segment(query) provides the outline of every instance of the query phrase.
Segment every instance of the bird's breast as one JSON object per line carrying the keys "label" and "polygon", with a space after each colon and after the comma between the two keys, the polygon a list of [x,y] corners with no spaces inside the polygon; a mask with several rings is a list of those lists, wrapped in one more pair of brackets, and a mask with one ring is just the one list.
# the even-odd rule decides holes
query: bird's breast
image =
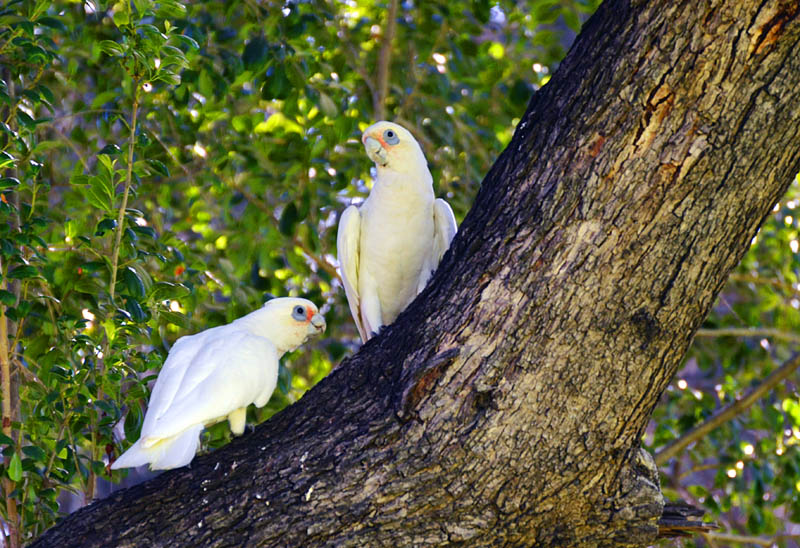
{"label": "bird's breast", "polygon": [[422,196],[389,202],[372,200],[363,216],[360,244],[360,269],[370,278],[378,281],[377,290],[385,323],[392,322],[416,295],[419,280],[423,266],[432,251],[434,231],[432,201]]}

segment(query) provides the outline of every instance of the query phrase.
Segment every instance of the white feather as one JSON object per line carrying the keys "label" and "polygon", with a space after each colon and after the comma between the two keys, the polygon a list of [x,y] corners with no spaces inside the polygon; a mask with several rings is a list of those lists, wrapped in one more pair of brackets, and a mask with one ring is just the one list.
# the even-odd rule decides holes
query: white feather
{"label": "white feather", "polygon": [[[142,427],[140,439],[112,464],[112,470],[150,463],[152,469],[165,469],[186,465],[192,460],[199,443],[199,435],[204,427],[229,418],[235,433],[241,433],[243,426],[242,410],[254,402],[259,407],[266,404],[277,384],[279,360],[284,353],[300,345],[310,336],[325,328],[314,304],[304,299],[283,298],[268,301],[264,307],[231,323],[178,339],[172,348],[154,386]],[[292,316],[297,305],[304,309],[302,320]]]}
{"label": "white feather", "polygon": [[[366,341],[384,325],[391,324],[424,287],[456,233],[456,223],[450,206],[443,200],[434,200],[431,175],[423,152],[411,134],[399,125],[387,122],[378,122],[364,132],[363,140],[369,156],[376,162],[377,178],[369,196],[358,210],[353,205],[346,209],[340,220],[337,242],[337,249],[345,290],[350,308],[362,339]],[[397,137],[395,144],[385,140],[387,130],[393,131]]]}

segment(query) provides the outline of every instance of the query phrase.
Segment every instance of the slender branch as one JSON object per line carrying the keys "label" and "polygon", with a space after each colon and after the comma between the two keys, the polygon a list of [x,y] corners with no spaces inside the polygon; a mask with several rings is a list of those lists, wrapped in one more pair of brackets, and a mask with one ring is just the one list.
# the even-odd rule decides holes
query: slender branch
{"label": "slender branch", "polygon": [[134,80],[134,95],[128,147],[127,168],[126,179],[123,192],[122,202],[120,206],[117,222],[116,235],[114,246],[112,252],[112,273],[109,291],[110,300],[113,304],[115,296],[115,289],[118,267],[118,260],[122,235],[124,231],[125,212],[127,207],[127,203],[132,180],[132,173],[134,150],[136,125],[137,121],[139,94],[139,84],[138,80]]}
{"label": "slender branch", "polygon": [[149,131],[148,130],[148,134],[156,140],[173,162],[177,166],[184,172],[184,175],[189,176],[190,172],[188,168],[183,164],[179,161],[168,147],[161,138],[157,132]]}
{"label": "slender branch", "polygon": [[766,337],[786,340],[795,343],[800,343],[800,334],[798,334],[773,328],[746,328],[727,327],[725,328],[703,329],[697,329],[696,337],[720,337],[724,336],[747,337]]}
{"label": "slender branch", "polygon": [[718,469],[721,465],[718,461],[713,463],[709,463],[698,465],[694,467],[681,472],[678,476],[678,479],[681,480],[695,473],[709,470],[713,470]]}
{"label": "slender branch", "polygon": [[[8,322],[5,304],[0,309],[0,368],[2,375],[2,433],[13,439],[12,423],[13,417],[11,379],[11,363],[8,344]],[[19,547],[19,518],[17,510],[16,500],[10,496],[15,487],[15,482],[5,476],[3,483],[6,500],[7,523],[9,529],[8,538],[8,545],[12,548]],[[0,289],[6,290],[6,280],[4,274],[0,283]],[[0,273],[2,270],[2,265],[0,265]],[[9,464],[6,459],[6,466]]]}
{"label": "slender branch", "polygon": [[710,532],[703,535],[713,541],[730,542],[745,544],[754,544],[759,546],[770,547],[775,545],[778,541],[788,539],[800,539],[800,535],[790,534],[779,534],[769,538],[741,535],[732,533],[716,532]]}
{"label": "slender branch", "polygon": [[800,291],[790,283],[775,279],[769,278],[764,278],[759,276],[744,274],[731,274],[728,280],[745,283],[751,283],[759,285],[768,285],[785,291],[796,296],[800,296]]}
{"label": "slender branch", "polygon": [[[127,169],[122,200],[120,205],[111,262],[112,270],[109,291],[109,298],[111,305],[115,307],[115,288],[119,264],[119,256],[129,193],[132,181],[132,174],[136,128],[139,102],[139,79],[133,79],[134,91],[127,159]],[[91,436],[91,459],[89,477],[86,494],[87,501],[93,500],[96,494],[97,476],[94,470],[93,462],[100,458],[98,447],[98,435],[97,428],[93,426]],[[106,361],[109,351],[109,343],[106,337],[106,347],[103,354],[103,359],[98,372],[101,378],[105,373]],[[101,401],[105,395],[98,382],[98,390],[97,401]]]}
{"label": "slender branch", "polygon": [[[358,52],[353,45],[355,43],[351,36],[346,22],[339,18],[337,22],[343,48],[343,52],[350,69],[360,76],[371,94],[374,98],[376,91],[376,85],[373,81],[371,76],[364,68],[364,63],[360,61]],[[333,12],[339,11],[329,6],[324,9],[327,9]]]}
{"label": "slender branch", "polygon": [[377,84],[373,99],[373,108],[376,120],[382,120],[385,118],[386,108],[385,104],[388,92],[391,63],[392,45],[396,28],[396,24],[398,5],[398,0],[390,0],[390,4],[387,16],[387,20],[384,32],[381,50],[380,49],[377,71]]}
{"label": "slender branch", "polygon": [[86,160],[80,150],[71,139],[64,134],[58,127],[52,127],[53,131],[57,133],[67,144],[73,151],[76,155],[81,163],[84,169],[88,169],[88,164]]}
{"label": "slender branch", "polygon": [[[412,105],[419,91],[420,86],[422,82],[426,81],[425,75],[421,78],[416,75],[416,63],[413,56],[414,52],[411,50],[412,55],[408,62],[408,66],[410,74],[413,79],[413,84],[410,92],[406,94],[404,99],[397,109],[395,117],[396,119],[405,115],[406,109]],[[431,52],[434,53],[438,51],[449,31],[449,26],[446,21],[443,22],[431,47]]]}
{"label": "slender branch", "polygon": [[64,114],[50,119],[49,121],[40,123],[40,127],[52,126],[57,122],[70,118],[80,116],[92,114],[124,114],[123,110],[115,109],[85,109],[87,110],[78,111]]}
{"label": "slender branch", "polygon": [[707,435],[715,429],[745,411],[768,392],[787,378],[800,366],[800,352],[796,354],[774,371],[759,384],[748,392],[744,397],[721,409],[704,422],[670,443],[658,452],[655,456],[655,460],[658,465],[664,465],[671,458],[676,456],[691,444]]}

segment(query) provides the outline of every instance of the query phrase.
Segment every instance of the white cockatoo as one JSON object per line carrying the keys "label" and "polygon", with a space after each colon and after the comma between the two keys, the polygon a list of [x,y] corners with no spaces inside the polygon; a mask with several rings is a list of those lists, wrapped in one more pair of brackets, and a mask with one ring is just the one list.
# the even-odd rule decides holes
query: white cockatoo
{"label": "white cockatoo", "polygon": [[277,384],[279,360],[283,354],[298,347],[310,337],[325,330],[326,321],[312,302],[298,298],[277,298],[267,301],[263,307],[230,323],[178,339],[171,349],[153,388],[139,439],[111,465],[112,470],[149,464],[151,469],[170,469],[186,465],[193,459],[199,444],[200,433],[205,427],[227,419],[233,434],[240,435],[244,432],[247,408],[252,402],[259,408],[267,403]]}
{"label": "white cockatoo", "polygon": [[337,250],[343,283],[351,312],[364,343],[378,332],[381,326],[390,324],[422,290],[448,248],[457,228],[452,209],[446,201],[434,198],[431,175],[423,151],[409,131],[395,123],[380,121],[363,131],[362,142],[370,159],[375,162],[377,176],[370,194],[360,207],[350,205],[343,213],[338,225]]}

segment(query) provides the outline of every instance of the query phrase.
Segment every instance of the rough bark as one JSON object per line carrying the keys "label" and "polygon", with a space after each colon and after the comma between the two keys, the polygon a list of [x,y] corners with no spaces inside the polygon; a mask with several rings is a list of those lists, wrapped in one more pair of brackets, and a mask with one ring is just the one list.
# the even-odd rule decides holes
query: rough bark
{"label": "rough bark", "polygon": [[289,408],[250,434],[193,463],[84,508],[47,533],[36,546],[427,546],[453,544],[476,546],[644,546],[654,540],[663,503],[648,460],[639,454],[638,443],[651,412],[730,271],[800,167],[800,12],[798,1],[757,0],[642,2],[611,0],[591,18],[550,83],[535,94],[511,142],[487,176],[474,205],[431,284],[398,320]]}

